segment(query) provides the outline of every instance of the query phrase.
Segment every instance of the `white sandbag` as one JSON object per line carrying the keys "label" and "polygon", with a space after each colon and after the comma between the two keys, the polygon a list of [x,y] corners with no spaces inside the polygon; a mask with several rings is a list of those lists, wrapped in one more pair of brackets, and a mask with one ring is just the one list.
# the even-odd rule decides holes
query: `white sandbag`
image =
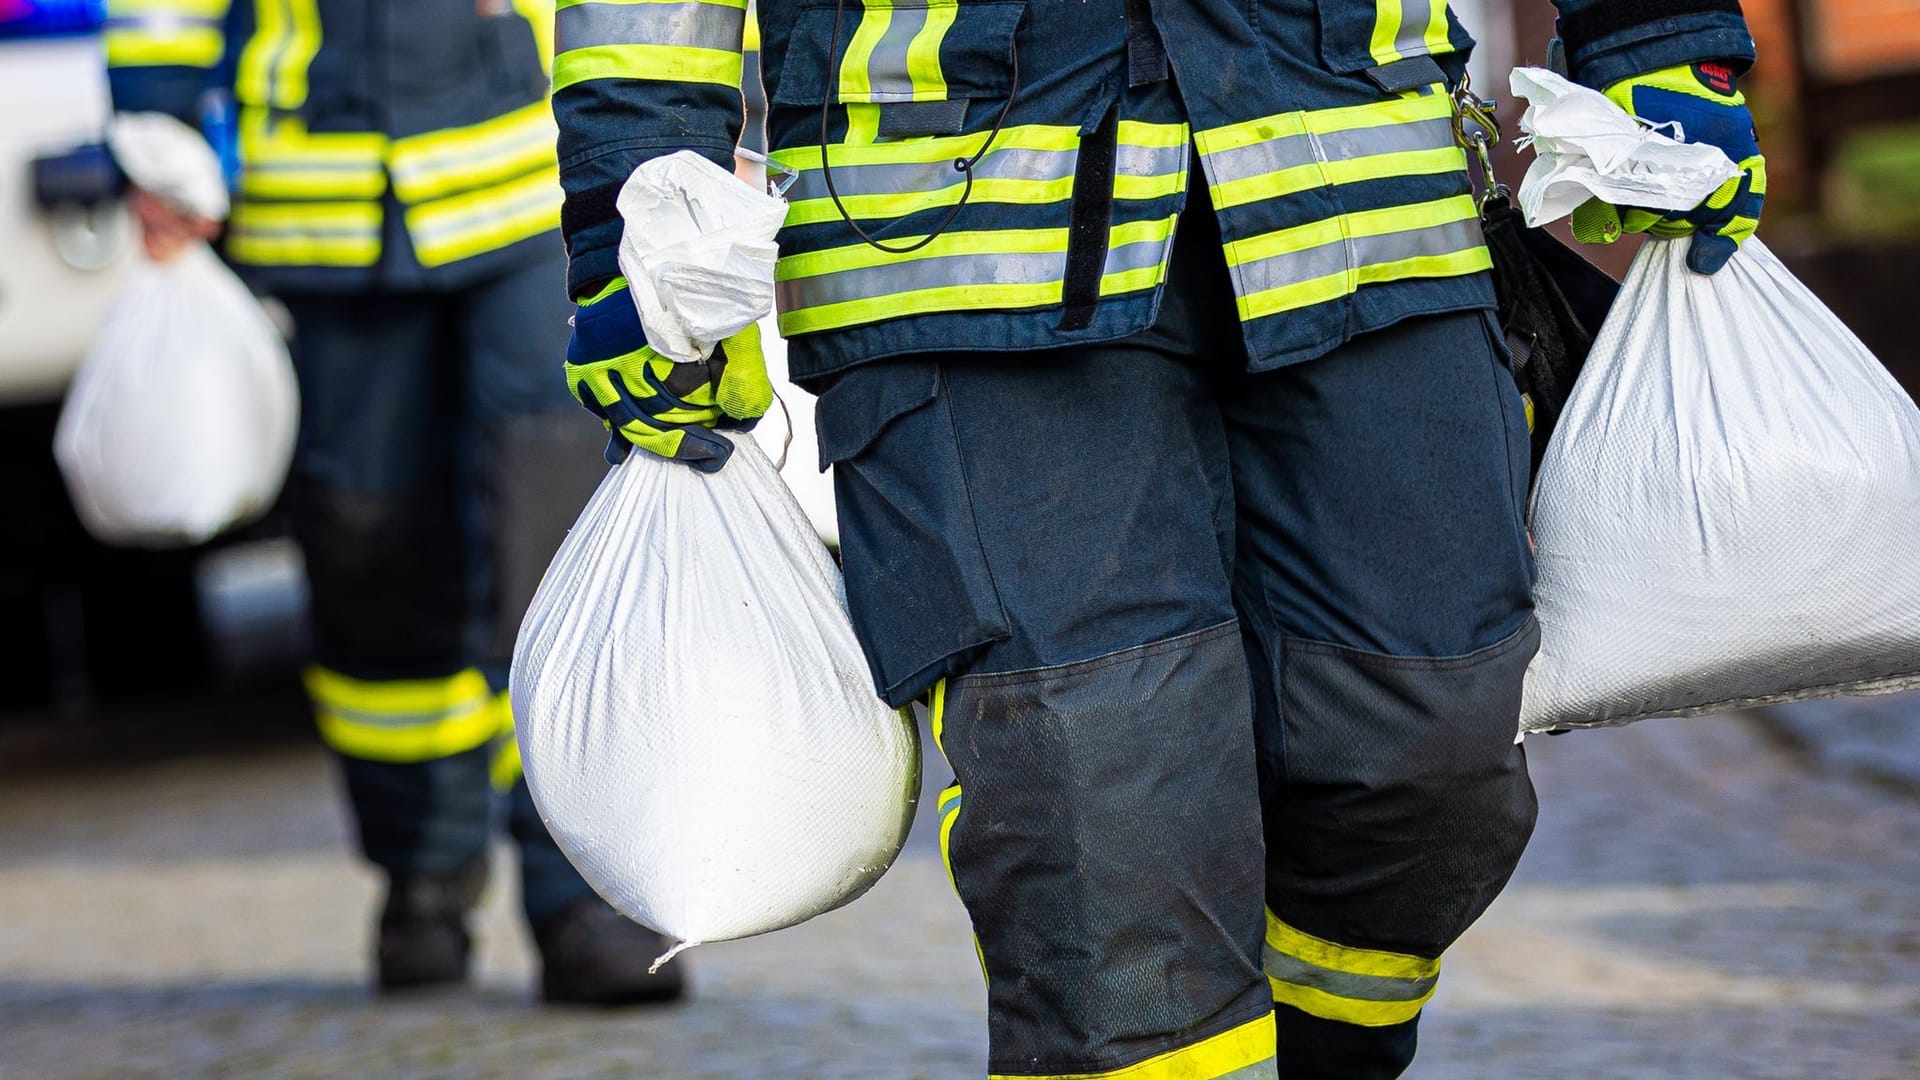
{"label": "white sandbag", "polygon": [[258,302],[206,245],[199,243],[159,265],[138,257],[108,318],[77,373],[55,433],[54,450],[73,502],[86,529],[106,542],[152,546],[191,545],[267,511],[281,489],[293,452],[298,423],[298,388],[284,342]]}
{"label": "white sandbag", "polygon": [[[1535,591],[1542,646],[1527,675],[1521,716],[1524,731],[1602,725],[1827,695],[1892,691],[1920,683],[1920,411],[1856,337],[1755,238],[1712,277],[1686,269],[1688,239],[1649,241],[1639,254],[1573,391],[1543,461],[1529,512],[1539,574]],[[1550,169],[1526,182],[1554,182]]]}
{"label": "white sandbag", "polygon": [[624,913],[686,945],[749,936],[789,926],[853,900],[879,879],[903,845],[919,786],[918,728],[877,699],[844,606],[839,575],[802,511],[754,439],[735,437],[736,450],[726,467],[711,476],[639,451],[611,471],[561,546],[520,628],[510,689],[525,772],[536,805],[560,847],[599,893]]}

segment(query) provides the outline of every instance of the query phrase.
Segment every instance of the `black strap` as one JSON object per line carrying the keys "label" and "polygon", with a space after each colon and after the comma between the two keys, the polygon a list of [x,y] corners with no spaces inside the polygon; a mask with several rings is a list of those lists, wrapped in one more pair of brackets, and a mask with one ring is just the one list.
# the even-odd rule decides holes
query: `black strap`
{"label": "black strap", "polygon": [[1118,100],[1111,105],[1096,130],[1081,140],[1076,165],[1063,296],[1064,311],[1058,329],[1077,330],[1090,326],[1099,305],[1101,284],[1110,240],[1119,109]]}
{"label": "black strap", "polygon": [[1365,75],[1384,91],[1395,94],[1450,81],[1440,65],[1431,55],[1422,55],[1388,63],[1366,70]]}
{"label": "black strap", "polygon": [[1127,0],[1129,86],[1138,86],[1166,80],[1170,77],[1170,63],[1162,41],[1152,19],[1149,0]]}
{"label": "black strap", "polygon": [[965,97],[932,101],[881,103],[877,134],[884,138],[948,135],[962,134],[968,102]]}

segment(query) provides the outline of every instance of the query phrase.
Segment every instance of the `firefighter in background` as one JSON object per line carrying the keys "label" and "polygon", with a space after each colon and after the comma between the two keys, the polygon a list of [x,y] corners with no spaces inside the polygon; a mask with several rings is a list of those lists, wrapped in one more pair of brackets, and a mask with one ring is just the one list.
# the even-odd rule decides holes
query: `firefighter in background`
{"label": "firefighter in background", "polygon": [[[1536,803],[1517,736],[1522,679],[1537,643],[1525,512],[1528,424],[1497,323],[1484,241],[1450,102],[1473,41],[1439,0],[759,0],[771,157],[793,176],[775,276],[791,374],[816,393],[821,462],[833,465],[849,607],[881,695],[896,707],[923,696],[958,782],[939,796],[942,846],[974,925],[986,981],[993,1080],[1385,1080],[1407,1068],[1443,953],[1503,888],[1532,830]],[[699,365],[671,365],[649,348],[619,274],[613,194],[640,161],[686,148],[729,162],[740,116],[742,0],[581,1],[558,10],[554,78],[576,324],[566,377],[584,404],[633,446],[710,471],[726,466],[727,428],[766,406],[763,372],[731,360],[750,330]],[[1691,237],[1689,266],[1715,273],[1757,225],[1766,176],[1737,80],[1754,56],[1737,0],[1556,0],[1571,74],[1646,119],[1726,149],[1742,173],[1698,207],[1678,214],[1591,205],[1574,227],[1596,241],[1636,230]]]}
{"label": "firefighter in background", "polygon": [[[567,316],[554,126],[547,99],[550,7],[490,0],[111,0],[106,45],[116,108],[167,111],[189,121],[230,95],[240,168],[225,253],[254,284],[284,300],[293,317],[303,418],[287,503],[311,580],[314,666],[307,678],[323,739],[339,754],[363,852],[388,878],[378,923],[377,976],[383,990],[457,982],[469,971],[468,917],[484,885],[496,789],[507,791],[505,820],[520,849],[523,905],[543,960],[542,992],[550,1002],[616,1003],[676,997],[683,984],[674,964],[650,977],[646,965],[666,948],[658,936],[622,918],[593,893],[546,834],[521,779],[504,682],[517,625],[553,550],[602,475],[599,432],[552,377],[549,358],[566,343]],[[137,194],[149,251],[158,257],[215,229]]]}

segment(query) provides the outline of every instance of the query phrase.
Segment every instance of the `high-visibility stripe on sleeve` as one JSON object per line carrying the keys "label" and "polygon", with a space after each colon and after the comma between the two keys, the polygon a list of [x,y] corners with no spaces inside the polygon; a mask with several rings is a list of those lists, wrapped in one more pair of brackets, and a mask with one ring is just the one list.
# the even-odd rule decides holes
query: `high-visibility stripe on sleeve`
{"label": "high-visibility stripe on sleeve", "polygon": [[404,203],[412,204],[499,183],[554,162],[557,131],[548,102],[541,100],[478,124],[429,132],[394,141],[388,159],[396,196]]}
{"label": "high-visibility stripe on sleeve", "polygon": [[991,1075],[988,1080],[1273,1080],[1277,1075],[1274,1019],[1270,1014],[1194,1043],[1115,1070],[1087,1073],[1009,1076],[998,1074]]}
{"label": "high-visibility stripe on sleeve", "polygon": [[226,239],[227,252],[238,262],[254,265],[361,267],[373,265],[379,259],[382,210],[378,202],[261,203],[243,201],[234,207]]}
{"label": "high-visibility stripe on sleeve", "polygon": [[335,750],[350,757],[387,762],[417,762],[457,754],[483,745],[496,735],[499,723],[485,676],[472,668],[444,678],[405,680],[358,680],[318,666],[307,671],[306,686],[315,705],[322,739]]}
{"label": "high-visibility stripe on sleeve", "polygon": [[183,66],[209,68],[218,63],[225,49],[223,24],[230,0],[110,0],[102,37],[108,64],[115,67],[156,66]]}
{"label": "high-visibility stripe on sleeve", "polygon": [[416,256],[423,266],[432,268],[488,252],[558,227],[562,195],[557,168],[544,168],[515,180],[484,189],[424,203],[407,210],[406,221]]}
{"label": "high-visibility stripe on sleeve", "polygon": [[1444,0],[1375,0],[1375,17],[1370,43],[1370,53],[1377,62],[1384,64],[1411,57],[1445,53],[1453,50],[1448,35],[1447,6]]}
{"label": "high-visibility stripe on sleeve", "polygon": [[321,28],[316,0],[256,0],[257,28],[241,54],[235,75],[235,97],[243,104],[295,110],[305,103],[308,92],[308,69],[320,46]]}
{"label": "high-visibility stripe on sleeve", "polygon": [[746,0],[562,0],[555,15],[553,81],[555,91],[586,80],[610,78],[721,84],[737,90],[741,81]]}
{"label": "high-visibility stripe on sleeve", "polygon": [[1435,992],[1441,961],[1393,952],[1350,948],[1310,935],[1285,923],[1269,910],[1267,914],[1263,964],[1275,1001],[1324,1019],[1364,1026],[1386,1026],[1412,1020]]}
{"label": "high-visibility stripe on sleeve", "polygon": [[509,694],[503,691],[496,694],[493,701],[493,709],[495,716],[495,746],[489,770],[491,783],[495,790],[503,793],[512,789],[524,773],[522,760],[516,734],[513,711]]}
{"label": "high-visibility stripe on sleeve", "polygon": [[218,63],[224,52],[224,37],[218,21],[175,21],[167,25],[157,25],[151,19],[132,24],[114,20],[105,27],[103,39],[107,62],[111,67],[172,66],[210,68]]}

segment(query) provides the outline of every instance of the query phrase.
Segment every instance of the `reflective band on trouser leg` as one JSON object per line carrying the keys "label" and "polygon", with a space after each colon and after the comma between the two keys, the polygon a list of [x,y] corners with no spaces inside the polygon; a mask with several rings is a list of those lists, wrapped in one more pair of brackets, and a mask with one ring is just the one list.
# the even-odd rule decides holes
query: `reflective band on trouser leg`
{"label": "reflective band on trouser leg", "polygon": [[509,791],[523,774],[522,760],[517,742],[513,712],[509,693],[502,691],[495,695],[492,706],[496,720],[495,746],[490,766],[490,777],[493,788],[503,793]]}
{"label": "reflective band on trouser leg", "polygon": [[1277,198],[1321,186],[1384,178],[1464,171],[1466,160],[1452,133],[1450,99],[1437,94],[1334,109],[1280,114],[1199,133],[1196,139],[1208,177],[1213,205],[1220,210]]}
{"label": "reflective band on trouser leg", "polygon": [[435,267],[497,249],[558,227],[562,197],[557,168],[544,168],[520,178],[496,186],[425,203],[407,210],[406,221],[418,260],[425,267]]}
{"label": "reflective band on trouser leg", "polygon": [[409,205],[497,184],[555,163],[557,131],[548,102],[542,100],[480,123],[464,127],[439,130],[394,141],[387,161],[397,198]]}
{"label": "reflective band on trouser leg", "polygon": [[1440,969],[1440,960],[1389,952],[1349,948],[1309,935],[1284,923],[1268,911],[1263,964],[1276,1001],[1323,1019],[1369,1027],[1396,1025],[1414,1018],[1433,994]]}
{"label": "reflective band on trouser leg", "polygon": [[[951,834],[958,820],[963,803],[962,787],[957,780],[940,792],[937,798],[936,813],[940,821],[939,844],[943,863],[957,895],[959,891],[954,875],[951,853]],[[936,746],[944,757],[944,711],[947,680],[943,678],[936,683],[929,696],[929,709],[930,723]],[[988,978],[983,951],[977,934],[973,934],[973,942],[984,983]]]}
{"label": "reflective band on trouser leg", "polygon": [[496,735],[499,725],[487,680],[478,670],[470,669],[442,678],[399,680],[359,680],[316,666],[306,672],[306,686],[315,705],[320,733],[328,746],[349,757],[395,763],[412,763],[444,757],[481,747]]}
{"label": "reflective band on trouser leg", "polygon": [[988,1080],[1274,1080],[1276,1075],[1274,1018],[1267,1015],[1198,1042],[1116,1070],[1091,1073],[991,1074]]}
{"label": "reflective band on trouser leg", "polygon": [[235,97],[242,105],[265,106],[290,110],[304,106],[308,93],[308,69],[321,43],[321,25],[316,0],[256,0],[255,9],[258,21],[255,32],[242,51],[235,73]]}
{"label": "reflective band on trouser leg", "polygon": [[747,0],[561,0],[555,17],[553,87],[556,91],[583,81],[602,78],[626,78],[718,84],[737,89],[742,75],[741,55]]}
{"label": "reflective band on trouser leg", "polygon": [[1450,51],[1445,0],[1376,0],[1376,12],[1369,52],[1379,63],[1386,64],[1406,58]]}
{"label": "reflective band on trouser leg", "polygon": [[243,202],[234,208],[227,234],[227,251],[235,261],[255,265],[372,266],[379,258],[382,209],[377,202],[285,203]]}

